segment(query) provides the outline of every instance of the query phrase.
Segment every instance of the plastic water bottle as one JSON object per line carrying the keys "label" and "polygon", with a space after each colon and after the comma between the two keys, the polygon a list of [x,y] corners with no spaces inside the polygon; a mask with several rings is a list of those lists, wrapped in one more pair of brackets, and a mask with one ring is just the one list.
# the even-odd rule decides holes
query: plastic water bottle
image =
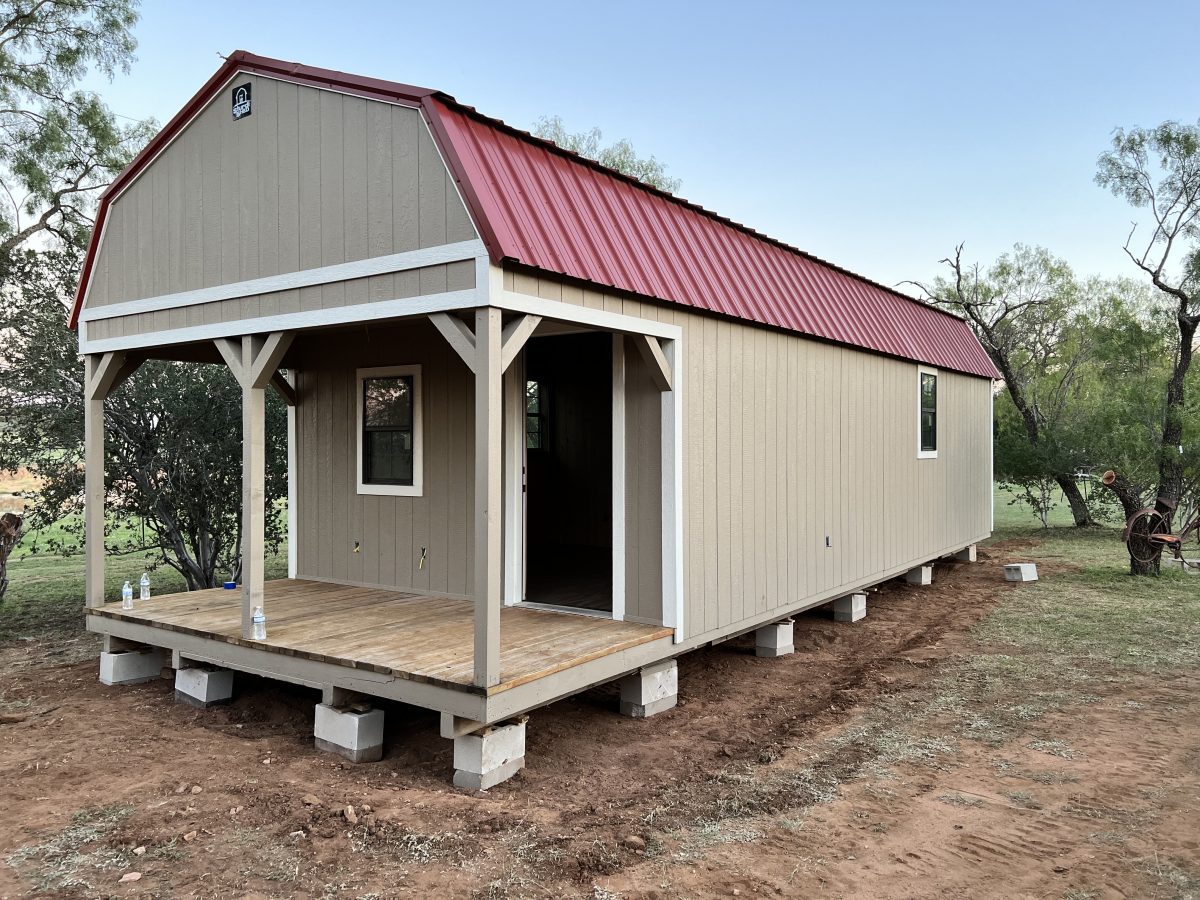
{"label": "plastic water bottle", "polygon": [[148,573],[144,572],[139,582],[140,592],[140,601],[146,601],[150,599],[150,580],[148,576]]}
{"label": "plastic water bottle", "polygon": [[125,610],[131,610],[134,608],[133,597],[133,590],[129,581],[126,581],[123,586],[122,591],[122,608]]}
{"label": "plastic water bottle", "polygon": [[262,606],[254,608],[251,621],[252,625],[252,639],[259,641],[266,641],[266,635],[265,615]]}

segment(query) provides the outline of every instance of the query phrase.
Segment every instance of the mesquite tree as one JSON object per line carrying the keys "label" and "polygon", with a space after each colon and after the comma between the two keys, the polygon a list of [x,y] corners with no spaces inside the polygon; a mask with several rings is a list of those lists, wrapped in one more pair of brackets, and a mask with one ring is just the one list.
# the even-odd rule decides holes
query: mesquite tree
{"label": "mesquite tree", "polygon": [[[1053,440],[1054,427],[1063,414],[1089,347],[1078,331],[1072,332],[1072,313],[1078,301],[1079,287],[1069,266],[1044,249],[1017,245],[986,271],[978,263],[964,264],[961,243],[952,257],[940,261],[950,269],[950,278],[939,277],[930,285],[913,282],[930,302],[964,318],[1001,374],[1026,444],[1019,453],[1009,454],[1016,470],[1008,474],[1025,486],[1036,485],[1041,493],[1049,482],[1058,485],[1069,503],[1076,526],[1093,525],[1092,515],[1073,475],[1080,461],[1071,449]],[[998,469],[1004,465],[1006,457],[997,456]],[[1002,442],[1001,449],[1017,445]]]}
{"label": "mesquite tree", "polygon": [[95,198],[150,135],[149,123],[119,126],[116,118],[94,94],[77,89],[78,82],[91,70],[109,76],[128,70],[135,45],[131,30],[137,19],[136,0],[0,0],[0,259],[14,253],[37,235],[51,236],[67,244],[82,245],[91,227],[91,211]]}
{"label": "mesquite tree", "polygon": [[[1161,434],[1157,455],[1157,489],[1153,505],[1170,524],[1185,488],[1184,418],[1186,407],[1185,385],[1194,354],[1197,330],[1200,322],[1200,127],[1167,121],[1154,128],[1117,129],[1110,150],[1099,156],[1096,182],[1148,214],[1149,234],[1138,235],[1139,223],[1135,223],[1126,240],[1123,251],[1172,305],[1179,339],[1172,349],[1172,367],[1166,382]],[[1145,498],[1125,479],[1115,479],[1111,485],[1129,516],[1145,503]],[[1148,565],[1130,557],[1133,574],[1158,574],[1158,555]]]}

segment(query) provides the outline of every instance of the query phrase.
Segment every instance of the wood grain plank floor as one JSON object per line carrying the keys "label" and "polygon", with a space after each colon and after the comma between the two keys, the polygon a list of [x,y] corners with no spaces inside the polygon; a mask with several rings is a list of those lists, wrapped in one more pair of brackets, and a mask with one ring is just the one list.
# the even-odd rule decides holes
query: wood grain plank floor
{"label": "wood grain plank floor", "polygon": [[[241,592],[217,589],[158,596],[126,612],[117,602],[86,610],[93,616],[123,620],[273,652],[374,671],[403,678],[473,691],[473,603],[464,600],[303,580],[282,579],[265,583],[268,641],[245,641],[240,634]],[[671,635],[671,629],[553,611],[505,608],[501,612],[501,683],[487,692],[494,693],[545,677],[598,658]]]}

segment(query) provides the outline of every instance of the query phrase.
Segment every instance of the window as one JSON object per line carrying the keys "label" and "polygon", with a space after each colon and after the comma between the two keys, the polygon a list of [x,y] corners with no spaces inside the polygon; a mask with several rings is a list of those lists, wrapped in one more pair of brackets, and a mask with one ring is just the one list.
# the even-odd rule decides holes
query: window
{"label": "window", "polygon": [[358,493],[363,494],[383,494],[420,496],[422,491],[421,381],[419,365],[359,370],[357,374],[358,464]]}
{"label": "window", "polygon": [[921,367],[918,371],[919,385],[918,396],[919,412],[918,431],[918,458],[936,458],[938,442],[937,427],[937,387],[938,371]]}
{"label": "window", "polygon": [[536,381],[526,381],[526,449],[544,450],[546,440],[544,399],[540,383]]}

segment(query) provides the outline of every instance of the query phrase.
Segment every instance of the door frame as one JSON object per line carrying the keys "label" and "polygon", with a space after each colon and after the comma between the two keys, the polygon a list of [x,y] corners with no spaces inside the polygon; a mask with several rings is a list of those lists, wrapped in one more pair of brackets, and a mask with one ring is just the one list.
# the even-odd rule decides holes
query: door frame
{"label": "door frame", "polygon": [[[504,584],[504,605],[511,606],[525,602],[527,563],[527,459],[524,400],[525,372],[525,351],[521,350],[504,376]],[[615,331],[612,335],[612,382],[611,405],[612,435],[612,606],[611,615],[589,609],[579,611],[592,615],[603,615],[617,621],[624,621],[626,592],[626,479],[625,336]]]}

